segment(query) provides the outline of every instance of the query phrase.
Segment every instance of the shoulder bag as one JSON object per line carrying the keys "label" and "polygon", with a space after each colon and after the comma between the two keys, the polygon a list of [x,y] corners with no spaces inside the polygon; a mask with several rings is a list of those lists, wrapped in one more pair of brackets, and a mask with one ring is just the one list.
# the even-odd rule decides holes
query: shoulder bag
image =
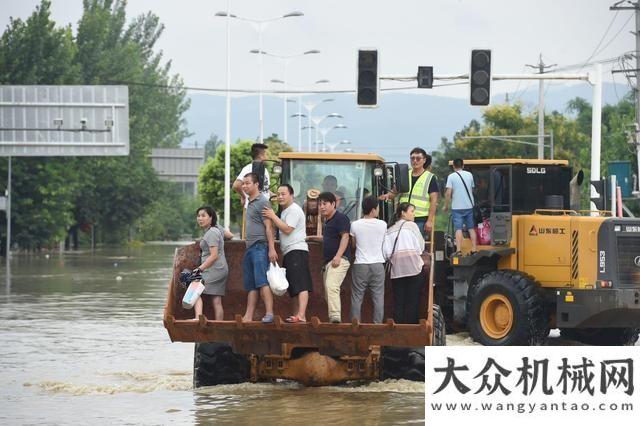
{"label": "shoulder bag", "polygon": [[385,267],[385,273],[388,274],[390,273],[390,268],[391,270],[392,263],[391,259],[392,259],[395,252],[400,232],[406,221],[399,226],[398,233],[394,242],[392,249],[392,251],[387,260]]}
{"label": "shoulder bag", "polygon": [[483,221],[483,217],[479,206],[475,204],[474,200],[471,196],[466,184],[462,176],[458,171],[454,172],[458,175],[463,184],[468,197],[472,205],[474,222],[477,224],[475,225],[482,223]]}

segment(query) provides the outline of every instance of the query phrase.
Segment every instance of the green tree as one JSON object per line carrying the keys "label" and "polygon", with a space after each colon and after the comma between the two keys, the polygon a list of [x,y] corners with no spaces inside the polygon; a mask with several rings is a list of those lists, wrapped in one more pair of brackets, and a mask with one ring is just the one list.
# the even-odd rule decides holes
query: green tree
{"label": "green tree", "polygon": [[44,0],[26,21],[11,18],[10,23],[0,39],[0,83],[5,84],[77,84],[80,73],[80,68],[76,61],[77,48],[74,42],[71,27],[56,28],[50,16],[50,1]]}
{"label": "green tree", "polygon": [[[153,147],[177,147],[187,134],[183,114],[189,105],[180,77],[170,74],[170,61],[163,61],[162,54],[156,52],[155,44],[162,33],[163,27],[155,15],[148,13],[127,23],[124,1],[100,0],[84,0],[82,15],[75,40],[70,27],[58,28],[50,18],[50,1],[43,0],[26,21],[12,20],[0,39],[0,84],[129,84],[130,155],[126,157],[70,158],[14,158],[14,197],[13,201],[15,240],[22,248],[38,248],[60,240],[67,229],[76,230],[90,224],[98,225],[98,238],[118,242],[125,238],[132,225],[153,207],[163,191],[147,157]],[[6,163],[0,166],[1,182],[6,175]]]}
{"label": "green tree", "polygon": [[162,182],[160,189],[158,198],[152,202],[145,215],[135,223],[135,238],[142,241],[159,240],[177,240],[186,236],[192,237],[197,235],[196,214],[196,210],[200,204],[199,200],[188,194],[181,193],[177,185],[170,182]]}
{"label": "green tree", "polygon": [[176,76],[170,76],[170,61],[162,65],[162,53],[154,53],[155,44],[162,33],[163,27],[155,15],[148,13],[137,18],[127,26],[126,19],[125,2],[106,0],[84,0],[84,14],[79,22],[77,35],[78,55],[84,81],[89,84],[129,83],[130,139],[130,153],[129,157],[98,158],[89,160],[83,164],[85,170],[90,172],[91,178],[84,181],[84,189],[79,195],[75,212],[77,223],[94,223],[98,225],[107,241],[117,242],[126,237],[130,225],[143,216],[156,200],[160,184],[147,158],[153,147],[176,147],[188,133],[184,127],[183,113],[190,107],[181,80]]}
{"label": "green tree", "polygon": [[[224,163],[225,147],[221,146],[217,151],[214,158],[209,158],[201,169],[199,179],[199,192],[204,203],[212,206],[221,218],[224,207]],[[249,140],[241,140],[231,145],[230,159],[231,169],[231,185],[245,165],[251,163],[251,145],[256,142]],[[277,160],[279,153],[283,151],[292,151],[291,147],[280,140],[275,133],[263,141],[268,147],[268,159]],[[235,232],[242,224],[242,207],[239,195],[232,190],[231,199],[231,209],[230,216]],[[271,174],[272,189],[277,180],[272,171],[273,162],[268,162],[267,166]]]}
{"label": "green tree", "polygon": [[[14,157],[12,161],[12,224],[13,230],[12,241],[27,249],[35,249],[63,239],[67,229],[73,222],[72,210],[76,193],[79,187],[75,172],[77,161],[71,158],[36,158]],[[70,27],[56,28],[50,17],[50,1],[43,1],[26,21],[13,18],[0,39],[0,84],[76,84],[80,75],[79,67],[75,62],[76,49]],[[6,187],[7,161],[0,161],[0,187]],[[3,220],[2,227],[2,239],[7,238]]]}
{"label": "green tree", "polygon": [[[225,146],[221,146],[216,152],[215,157],[207,159],[199,174],[199,192],[204,204],[211,205],[221,218],[224,210],[224,166]],[[230,158],[231,172],[231,185],[244,166],[251,162],[251,146],[254,141],[246,140],[242,140],[231,145]],[[231,208],[230,217],[231,223],[237,226],[242,223],[242,207],[239,195],[231,190]]]}
{"label": "green tree", "polygon": [[205,159],[211,158],[215,157],[216,152],[219,148],[225,144],[217,135],[213,134],[212,133],[205,143],[204,150],[205,148]]}

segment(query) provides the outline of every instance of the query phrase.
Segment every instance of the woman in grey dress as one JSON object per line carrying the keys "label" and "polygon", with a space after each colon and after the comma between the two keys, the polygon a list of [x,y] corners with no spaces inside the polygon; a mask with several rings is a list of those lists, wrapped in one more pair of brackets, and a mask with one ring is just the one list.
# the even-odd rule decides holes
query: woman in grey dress
{"label": "woman in grey dress", "polygon": [[[217,224],[217,216],[212,207],[204,206],[197,209],[197,223],[205,231],[200,242],[201,254],[200,263],[196,270],[200,271],[202,275],[205,288],[202,295],[208,295],[212,297],[212,302],[214,310],[214,320],[222,320],[224,313],[222,303],[222,298],[225,294],[227,277],[228,277],[228,266],[225,258],[224,247],[224,239],[227,232]],[[202,314],[203,306],[202,298],[199,298],[195,305],[195,320]]]}

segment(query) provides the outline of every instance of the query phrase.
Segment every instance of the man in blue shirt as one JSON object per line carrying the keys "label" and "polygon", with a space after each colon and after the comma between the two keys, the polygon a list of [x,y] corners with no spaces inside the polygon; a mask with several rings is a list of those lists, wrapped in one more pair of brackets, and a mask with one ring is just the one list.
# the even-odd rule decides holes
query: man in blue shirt
{"label": "man in blue shirt", "polygon": [[325,264],[322,269],[323,273],[323,281],[328,309],[329,320],[333,323],[341,323],[341,311],[340,288],[350,266],[349,252],[350,230],[350,222],[347,216],[336,210],[336,196],[330,192],[323,192],[318,197],[320,215],[325,219],[322,238],[323,244],[323,258]]}
{"label": "man in blue shirt", "polygon": [[446,212],[450,203],[451,205],[451,214],[455,232],[457,254],[460,254],[462,248],[463,234],[463,228],[466,227],[471,239],[472,245],[471,254],[475,253],[477,249],[477,238],[475,230],[475,224],[473,212],[474,200],[473,196],[474,180],[473,175],[469,172],[462,169],[464,165],[463,160],[458,158],[453,161],[453,170],[455,171],[448,176],[446,184],[445,202],[443,208]]}

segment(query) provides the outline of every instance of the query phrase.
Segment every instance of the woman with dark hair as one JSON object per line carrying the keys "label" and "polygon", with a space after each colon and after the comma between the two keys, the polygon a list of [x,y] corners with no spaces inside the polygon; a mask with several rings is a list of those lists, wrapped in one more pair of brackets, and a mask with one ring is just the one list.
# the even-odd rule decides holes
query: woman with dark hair
{"label": "woman with dark hair", "polygon": [[383,252],[385,257],[391,264],[390,276],[393,289],[394,309],[393,319],[397,323],[419,323],[420,294],[421,290],[426,284],[426,277],[423,271],[424,263],[421,256],[424,246],[424,241],[420,230],[414,221],[415,217],[415,208],[412,203],[402,202],[398,206],[395,216],[396,222],[387,230],[383,244]]}
{"label": "woman with dark hair", "polygon": [[[213,208],[209,206],[202,206],[197,211],[197,223],[205,231],[200,242],[201,254],[200,263],[194,272],[201,272],[202,276],[202,280],[205,287],[203,295],[211,295],[214,312],[214,320],[222,320],[224,313],[222,303],[222,298],[225,294],[227,277],[228,277],[228,266],[225,258],[224,247],[225,230],[217,224],[217,215]],[[203,311],[203,301],[200,297],[195,304],[195,319],[199,318]]]}

